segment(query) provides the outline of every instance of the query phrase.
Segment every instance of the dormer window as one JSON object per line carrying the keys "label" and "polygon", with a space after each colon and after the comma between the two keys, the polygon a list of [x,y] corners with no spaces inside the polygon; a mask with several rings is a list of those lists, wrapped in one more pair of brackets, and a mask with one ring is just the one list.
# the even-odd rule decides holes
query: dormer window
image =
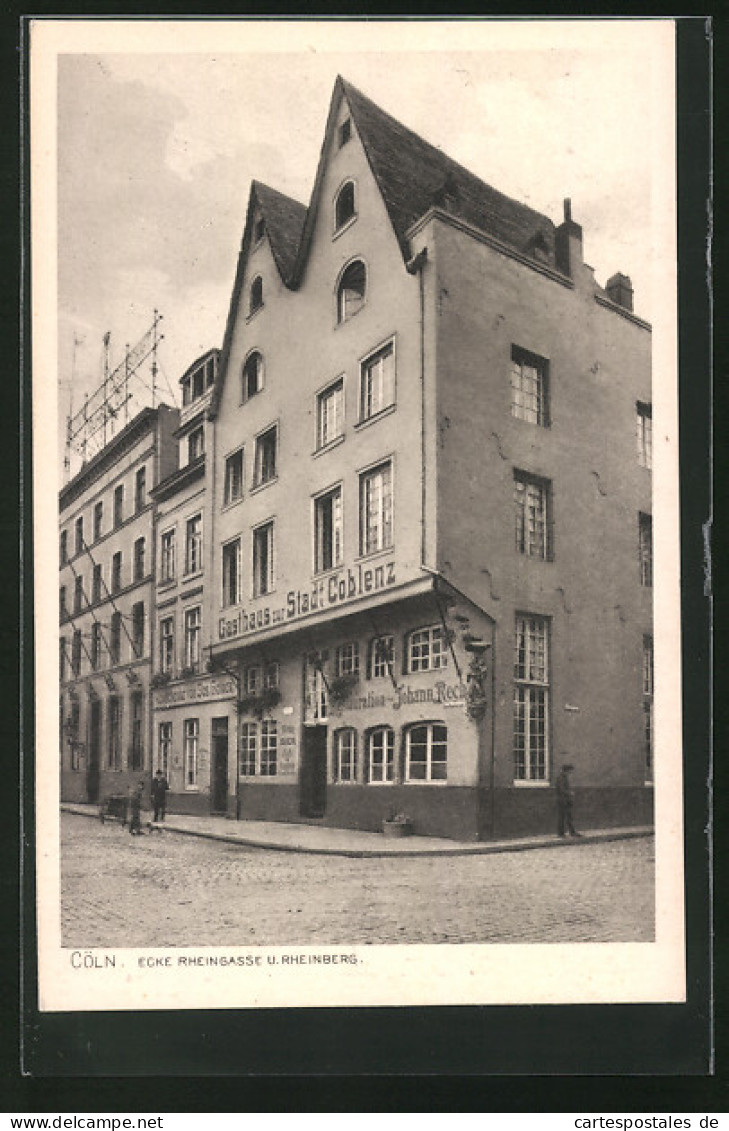
{"label": "dormer window", "polygon": [[263,387],[263,361],[262,356],[258,351],[254,351],[249,355],[244,364],[242,372],[242,399],[244,403],[253,396],[261,391]]}
{"label": "dormer window", "polygon": [[344,322],[358,312],[364,304],[366,289],[366,271],[364,263],[360,260],[355,260],[347,266],[341,277],[337,291],[337,318],[339,323]]}
{"label": "dormer window", "polygon": [[249,314],[255,313],[263,304],[263,281],[261,276],[257,276],[253,281],[250,288],[249,309]]}
{"label": "dormer window", "polygon": [[255,220],[254,227],[254,245],[258,245],[262,240],[266,232],[264,217],[259,217]]}
{"label": "dormer window", "polygon": [[338,132],[338,140],[339,148],[342,148],[351,138],[351,118],[348,117],[340,124]]}
{"label": "dormer window", "polygon": [[342,187],[337,196],[335,206],[335,230],[339,230],[356,216],[355,201],[355,189],[354,182],[348,181]]}

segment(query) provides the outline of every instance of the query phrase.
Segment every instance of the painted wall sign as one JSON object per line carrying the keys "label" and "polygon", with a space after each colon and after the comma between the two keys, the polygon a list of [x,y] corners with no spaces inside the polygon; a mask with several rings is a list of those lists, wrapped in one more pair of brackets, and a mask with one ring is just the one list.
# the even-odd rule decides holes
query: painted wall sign
{"label": "painted wall sign", "polygon": [[466,698],[467,686],[463,683],[448,684],[444,681],[436,681],[432,687],[416,688],[400,684],[393,694],[374,693],[370,691],[364,696],[353,695],[343,703],[341,713],[351,710],[363,710],[387,707],[397,710],[404,706],[425,703],[432,703],[447,707],[462,704]]}
{"label": "painted wall sign", "polygon": [[179,704],[186,704],[223,698],[233,697],[237,694],[235,680],[230,677],[212,677],[207,679],[171,685],[153,690],[153,708],[160,709]]}
{"label": "painted wall sign", "polygon": [[290,590],[286,595],[285,603],[278,606],[263,606],[249,612],[240,609],[234,617],[220,617],[218,625],[218,640],[226,640],[304,618],[324,609],[345,604],[355,599],[396,585],[395,561],[389,561],[366,567],[359,562],[355,567],[337,571],[316,581],[309,588]]}

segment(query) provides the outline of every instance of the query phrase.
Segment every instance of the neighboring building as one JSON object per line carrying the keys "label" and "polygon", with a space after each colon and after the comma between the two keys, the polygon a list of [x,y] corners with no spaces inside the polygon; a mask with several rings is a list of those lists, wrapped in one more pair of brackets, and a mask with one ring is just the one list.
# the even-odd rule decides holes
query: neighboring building
{"label": "neighboring building", "polygon": [[395,811],[410,816],[418,832],[470,839],[556,829],[553,782],[562,761],[575,764],[576,811],[583,827],[648,822],[652,814],[651,427],[650,327],[633,313],[630,280],[618,273],[603,290],[582,260],[582,233],[567,209],[560,225],[495,191],[337,79],[309,208],[254,181],[211,411],[215,424],[211,605],[213,666],[235,667],[241,685],[237,767],[230,765],[229,810],[243,818],[287,820],[376,829]]}
{"label": "neighboring building", "polygon": [[60,491],[60,657],[61,799],[94,802],[111,793],[126,792],[132,783],[149,778],[151,746],[149,700],[153,630],[154,521],[150,490],[176,466],[176,447],[173,434],[179,419],[178,411],[165,405],[144,409]]}
{"label": "neighboring building", "polygon": [[[235,678],[223,673],[209,674],[207,668],[211,630],[210,561],[212,541],[210,475],[214,433],[207,414],[217,371],[219,350],[211,350],[195,361],[181,378],[182,406],[176,438],[179,452],[177,467],[151,493],[156,507],[157,565],[155,584],[156,647],[153,666],[152,695],[154,746],[154,769],[162,768],[170,784],[169,808],[178,812],[227,812],[229,795],[228,778],[235,768],[235,756],[237,684]],[[234,493],[239,487],[232,482],[229,489]]]}

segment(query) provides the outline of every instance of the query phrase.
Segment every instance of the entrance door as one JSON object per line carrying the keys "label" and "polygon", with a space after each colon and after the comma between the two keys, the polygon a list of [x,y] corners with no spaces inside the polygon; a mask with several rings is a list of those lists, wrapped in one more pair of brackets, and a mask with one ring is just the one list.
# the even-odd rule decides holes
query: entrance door
{"label": "entrance door", "polygon": [[228,799],[228,721],[227,717],[212,719],[212,763],[211,808],[213,812],[226,812]]}
{"label": "entrance door", "polygon": [[99,798],[101,742],[101,700],[90,700],[88,757],[86,779],[87,798],[89,802],[97,802]]}
{"label": "entrance door", "polygon": [[303,747],[300,777],[300,812],[302,816],[314,818],[323,817],[326,809],[327,745],[327,727],[322,725],[303,727]]}

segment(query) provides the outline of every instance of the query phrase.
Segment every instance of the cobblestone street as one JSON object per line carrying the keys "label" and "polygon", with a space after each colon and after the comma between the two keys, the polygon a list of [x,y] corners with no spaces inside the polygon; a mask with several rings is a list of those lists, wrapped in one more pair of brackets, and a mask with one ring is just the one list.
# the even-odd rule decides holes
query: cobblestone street
{"label": "cobblestone street", "polygon": [[417,943],[610,942],[653,940],[654,928],[654,841],[650,838],[486,855],[358,859],[249,848],[170,833],[131,838],[122,827],[71,814],[62,814],[62,945],[66,947],[102,947]]}

